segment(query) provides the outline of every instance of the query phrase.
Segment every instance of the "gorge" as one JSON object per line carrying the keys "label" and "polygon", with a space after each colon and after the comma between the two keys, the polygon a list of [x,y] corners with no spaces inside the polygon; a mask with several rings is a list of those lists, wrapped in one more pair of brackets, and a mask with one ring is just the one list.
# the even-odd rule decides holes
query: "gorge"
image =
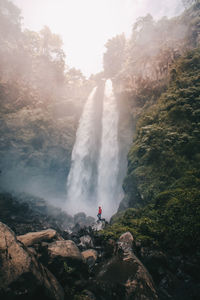
{"label": "gorge", "polygon": [[[200,292],[200,171],[200,101],[200,0],[189,0],[166,2],[176,14],[170,15],[163,9],[169,17],[146,14],[135,19],[129,36],[123,33],[109,38],[105,44],[103,58],[103,70],[86,78],[80,70],[70,67],[69,56],[64,52],[61,37],[45,25],[39,32],[24,28],[19,8],[13,3],[18,1],[0,0],[0,208],[0,298],[7,300],[33,300],[41,296],[45,300],[198,300]],[[104,18],[110,10],[104,10],[95,36],[100,40]],[[75,40],[80,37],[83,44],[87,44],[79,22],[73,15],[80,32],[73,35]],[[103,206],[102,221],[97,221],[97,206]],[[91,30],[101,13],[100,9],[96,18],[87,20]],[[94,45],[95,39],[88,43],[88,54]],[[84,50],[76,48],[84,58]],[[112,3],[119,3],[124,7],[125,0]],[[47,15],[49,6],[43,4]],[[123,17],[117,17],[120,25]],[[94,0],[100,6],[102,1]],[[30,1],[33,6],[38,3]],[[143,4],[149,1],[140,0]],[[154,7],[152,2],[149,11]]]}

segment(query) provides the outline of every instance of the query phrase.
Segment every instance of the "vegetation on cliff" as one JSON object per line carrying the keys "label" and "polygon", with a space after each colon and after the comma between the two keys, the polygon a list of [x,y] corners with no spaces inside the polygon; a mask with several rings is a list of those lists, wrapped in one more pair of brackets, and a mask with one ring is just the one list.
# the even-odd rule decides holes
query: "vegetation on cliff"
{"label": "vegetation on cliff", "polygon": [[[181,40],[182,48],[177,48],[177,40],[172,46],[171,51],[176,48],[177,54],[168,65],[165,55],[162,55],[162,49],[159,43],[157,54],[152,57],[156,62],[154,66],[141,69],[139,76],[132,67],[132,86],[126,76],[123,85],[129,89],[122,88],[122,96],[129,98],[136,124],[136,130],[132,146],[128,155],[128,171],[123,185],[125,196],[120,207],[121,211],[112,218],[111,224],[101,233],[107,238],[112,237],[116,238],[123,232],[129,230],[137,240],[141,240],[145,243],[155,244],[169,250],[180,251],[187,253],[200,253],[200,240],[198,234],[200,227],[200,195],[199,191],[200,183],[200,158],[199,154],[200,144],[200,114],[200,104],[199,100],[200,90],[200,57],[198,27],[200,6],[199,1],[179,18],[167,21],[169,26],[173,23],[186,24],[184,36]],[[160,62],[167,67],[157,79],[153,77],[155,66]],[[142,57],[147,59],[147,65],[150,58],[139,52],[134,56],[136,65]],[[126,74],[126,68],[113,79],[118,83],[122,73]],[[149,70],[149,75],[145,76],[145,70]],[[141,34],[149,30],[149,25]],[[171,31],[167,34],[171,37]],[[136,39],[135,48],[138,44]],[[150,16],[147,22],[151,21]],[[159,57],[160,61],[155,60]]]}
{"label": "vegetation on cliff", "polygon": [[113,225],[108,230],[106,234],[111,235],[117,235],[125,230],[129,230],[138,238],[154,241],[167,248],[173,247],[174,249],[189,250],[200,249],[200,240],[198,235],[200,228],[200,196],[199,192],[200,182],[200,156],[199,158],[200,140],[199,134],[200,132],[200,104],[199,100],[200,88],[200,51],[197,49],[189,52],[175,63],[171,71],[169,87],[156,104],[142,114],[137,123],[137,129],[134,141],[128,156],[128,172],[124,182],[124,189],[128,200],[129,206],[133,207],[113,218]]}

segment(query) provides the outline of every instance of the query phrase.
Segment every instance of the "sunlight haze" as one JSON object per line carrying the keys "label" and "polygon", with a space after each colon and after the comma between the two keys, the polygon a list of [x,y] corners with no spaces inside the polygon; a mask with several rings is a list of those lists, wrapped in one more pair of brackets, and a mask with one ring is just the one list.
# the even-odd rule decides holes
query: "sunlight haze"
{"label": "sunlight haze", "polygon": [[155,18],[159,18],[163,16],[173,16],[177,14],[181,11],[181,0],[92,0],[11,0],[21,9],[23,18],[22,22],[24,27],[37,31],[41,30],[43,26],[47,25],[53,32],[59,34],[62,38],[66,55],[66,64],[70,67],[74,67],[81,70],[85,76],[89,76],[90,74],[102,71],[102,56],[104,52],[104,46],[108,39],[118,34],[124,33],[128,36],[131,32],[132,25],[138,17],[151,13]]}

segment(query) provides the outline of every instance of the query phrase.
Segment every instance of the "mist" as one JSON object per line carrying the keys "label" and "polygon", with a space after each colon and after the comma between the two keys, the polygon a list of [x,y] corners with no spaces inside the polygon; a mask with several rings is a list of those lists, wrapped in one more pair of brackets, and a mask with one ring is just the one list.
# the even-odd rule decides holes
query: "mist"
{"label": "mist", "polygon": [[67,55],[67,62],[70,67],[74,67],[81,70],[85,76],[89,76],[103,70],[102,59],[102,54],[104,51],[104,46],[108,39],[118,34],[125,33],[127,37],[130,36],[134,22],[136,21],[138,17],[144,16],[149,13],[157,20],[164,16],[171,17],[180,14],[183,10],[182,0],[153,0],[110,0],[108,1],[104,0],[100,1],[96,0],[80,0],[70,1],[60,0],[59,3],[53,0],[43,0],[42,2],[38,0],[33,1],[19,0],[12,0],[22,10],[23,20],[23,26],[31,30],[38,31],[46,25],[54,32],[62,36],[64,50]]}
{"label": "mist", "polygon": [[[75,14],[68,20],[65,15],[66,22],[71,21],[71,25],[60,22],[56,23],[57,18],[63,19],[64,15],[60,11],[64,4],[58,7],[53,16],[51,9],[57,7],[54,1],[46,2],[9,1],[3,0],[0,7],[0,39],[1,43],[0,54],[0,62],[1,134],[0,161],[1,179],[0,188],[4,191],[26,192],[47,199],[51,202],[62,206],[66,199],[67,192],[66,183],[70,171],[73,148],[76,143],[77,131],[82,114],[89,95],[94,87],[101,85],[102,80],[112,79],[113,93],[117,108],[119,122],[115,122],[116,128],[109,129],[109,133],[115,131],[114,137],[117,150],[114,157],[118,157],[119,165],[112,168],[118,170],[108,176],[115,178],[117,182],[112,190],[112,201],[104,200],[105,196],[99,192],[89,198],[92,203],[90,213],[94,215],[97,206],[104,203],[106,218],[116,212],[123,197],[122,185],[127,171],[127,157],[129,149],[135,130],[133,126],[144,105],[147,101],[145,97],[152,97],[149,87],[156,85],[156,81],[161,83],[157,92],[158,96],[166,89],[170,66],[175,59],[182,54],[183,45],[188,45],[188,26],[185,14],[181,17],[174,17],[183,11],[182,1],[174,1],[172,6],[171,1],[155,1],[153,5],[148,1],[114,1],[98,3],[99,17],[95,20],[97,11],[92,1],[86,1],[83,8],[83,2],[76,1],[83,10],[83,15],[71,2],[70,11],[79,15],[74,25]],[[104,94],[102,91],[91,117],[96,119],[93,128],[99,122],[97,134],[93,136],[92,146],[89,152],[93,153],[91,182],[90,191],[95,190],[97,186],[106,186],[98,181],[98,173],[104,174],[106,167],[113,164],[107,162],[108,148],[100,155],[102,145],[103,127],[103,119],[102,115]],[[148,96],[138,96],[138,89],[142,84],[148,88]],[[80,205],[75,210],[73,206],[73,197],[71,196],[71,204],[65,207],[74,213],[79,209],[84,210],[85,205]],[[86,27],[81,21],[81,14],[85,17],[92,11],[92,16]],[[34,8],[39,12],[33,24]],[[106,121],[105,130],[115,117],[111,115],[111,121]],[[86,78],[94,69],[99,72]],[[82,44],[71,42],[71,36]],[[24,19],[22,25],[20,9],[22,9]],[[42,19],[44,6],[47,14]],[[70,57],[72,51],[79,56]],[[91,51],[98,56],[98,60],[92,55]],[[106,110],[113,111],[114,105]],[[92,10],[86,10],[90,3]],[[189,45],[193,45],[196,41],[190,41]],[[18,9],[13,3],[20,4]],[[101,182],[106,176],[101,175]],[[101,159],[101,167],[98,166]],[[85,212],[90,211],[86,207]]]}

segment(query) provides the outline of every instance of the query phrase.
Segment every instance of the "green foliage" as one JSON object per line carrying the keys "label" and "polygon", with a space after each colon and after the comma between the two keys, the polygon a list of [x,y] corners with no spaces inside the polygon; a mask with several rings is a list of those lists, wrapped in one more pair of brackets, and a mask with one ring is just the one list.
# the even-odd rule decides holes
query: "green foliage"
{"label": "green foliage", "polygon": [[134,207],[127,210],[113,217],[111,224],[101,234],[106,238],[112,237],[116,239],[121,234],[126,231],[130,231],[136,240],[140,240],[144,243],[150,243],[154,242],[164,248],[174,252],[179,251],[190,253],[194,253],[194,251],[200,251],[200,239],[199,235],[200,225],[200,158],[199,154],[200,144],[200,128],[199,117],[200,103],[199,99],[200,91],[200,49],[194,49],[178,59],[171,68],[170,82],[167,91],[163,93],[158,102],[148,109],[144,110],[137,122],[136,134],[132,146],[128,155],[128,171],[123,186],[130,206]]}
{"label": "green foliage", "polygon": [[200,225],[200,197],[198,188],[184,189],[180,189],[170,190],[163,192],[158,195],[153,203],[137,209],[133,208],[129,208],[124,212],[122,217],[116,217],[114,223],[106,227],[101,233],[104,239],[108,239],[110,238],[117,239],[123,233],[127,231],[131,232],[135,240],[142,242],[143,245],[151,245],[153,243],[158,245],[167,251],[175,252],[192,253],[200,251],[200,239],[199,235]]}
{"label": "green foliage", "polygon": [[121,70],[124,59],[124,54],[126,41],[125,36],[123,33],[122,35],[118,35],[115,37],[109,40],[108,41],[105,46],[107,49],[106,53],[104,55],[104,71],[106,76],[112,78],[117,73]]}
{"label": "green foliage", "polygon": [[75,269],[69,266],[68,266],[66,262],[64,262],[64,268],[65,272],[69,275],[75,271]]}
{"label": "green foliage", "polygon": [[124,182],[124,187],[125,191],[129,192],[129,185],[137,180],[137,186],[144,202],[148,202],[158,193],[163,191],[171,185],[178,181],[185,176],[186,171],[195,174],[199,167],[199,157],[198,155],[200,146],[199,139],[199,116],[198,112],[200,108],[199,96],[200,90],[200,64],[200,50],[194,50],[178,60],[173,69],[173,74],[176,73],[176,78],[171,79],[168,90],[162,96],[156,105],[141,116],[137,124],[137,133],[132,147],[128,156],[128,174]]}

